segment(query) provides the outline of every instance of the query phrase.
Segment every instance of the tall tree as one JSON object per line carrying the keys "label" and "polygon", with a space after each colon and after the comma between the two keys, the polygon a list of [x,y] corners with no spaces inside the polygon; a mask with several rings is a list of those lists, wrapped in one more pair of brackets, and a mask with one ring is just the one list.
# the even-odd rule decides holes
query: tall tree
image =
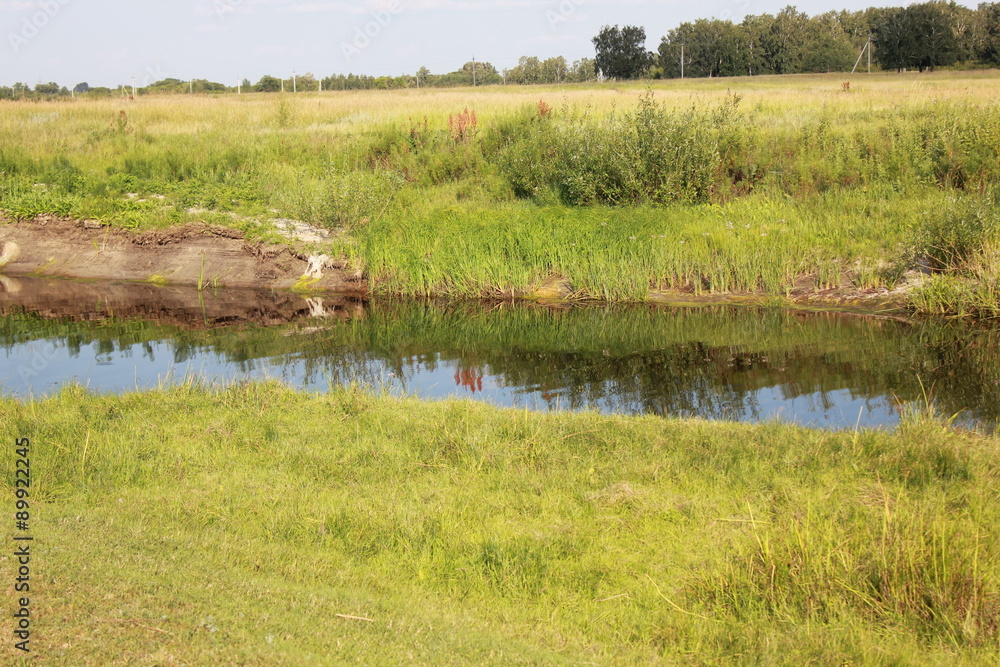
{"label": "tall tree", "polygon": [[639,78],[645,74],[652,61],[652,54],[645,49],[646,34],[644,28],[635,26],[625,26],[620,29],[616,26],[604,26],[592,41],[596,49],[595,65],[607,77],[619,79],[632,79]]}
{"label": "tall tree", "polygon": [[974,26],[974,54],[976,58],[984,62],[1000,66],[1000,3],[982,3],[977,7]]}
{"label": "tall tree", "polygon": [[682,51],[684,60],[684,75],[688,77],[711,77],[744,75],[749,73],[748,52],[746,33],[741,26],[735,26],[730,21],[700,19],[692,23],[686,23],[671,31],[664,37],[659,48],[659,65],[663,70],[663,75],[669,78],[680,77],[680,63]]}
{"label": "tall tree", "polygon": [[927,2],[900,9],[888,9],[876,15],[878,18],[873,30],[876,42],[875,57],[884,68],[901,70],[905,68],[915,68],[920,71],[954,63],[959,56],[959,47],[950,18],[940,3]]}

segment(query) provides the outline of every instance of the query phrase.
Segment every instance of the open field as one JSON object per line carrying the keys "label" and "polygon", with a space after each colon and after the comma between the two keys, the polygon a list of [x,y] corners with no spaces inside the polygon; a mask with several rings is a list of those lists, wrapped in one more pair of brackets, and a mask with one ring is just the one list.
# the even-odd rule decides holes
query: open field
{"label": "open field", "polygon": [[[314,93],[297,95],[169,96],[110,101],[3,103],[0,119],[0,209],[15,219],[47,214],[96,219],[135,230],[196,220],[243,229],[251,238],[277,240],[272,219],[289,218],[339,231],[323,248],[363,271],[375,292],[485,296],[529,294],[547,277],[565,278],[579,297],[637,301],[657,290],[787,296],[836,288],[856,293],[897,291],[894,298],[919,312],[997,314],[997,182],[1000,176],[1000,74],[989,72],[856,75],[845,92],[843,75],[767,77],[640,84]],[[914,268],[935,272],[919,280]]]}
{"label": "open field", "polygon": [[[319,662],[499,664],[526,663],[619,664],[631,662],[778,664],[991,664],[999,658],[1000,553],[997,439],[953,431],[929,416],[912,414],[897,433],[811,431],[773,423],[755,426],[585,414],[534,414],[460,402],[425,403],[381,397],[350,389],[313,397],[273,385],[250,384],[223,390],[193,386],[122,396],[95,396],[71,386],[46,401],[0,401],[0,422],[5,435],[31,438],[36,656],[52,664],[181,663],[313,664]],[[4,479],[13,487],[13,455],[3,457]],[[12,591],[5,586],[5,609],[13,606]]]}

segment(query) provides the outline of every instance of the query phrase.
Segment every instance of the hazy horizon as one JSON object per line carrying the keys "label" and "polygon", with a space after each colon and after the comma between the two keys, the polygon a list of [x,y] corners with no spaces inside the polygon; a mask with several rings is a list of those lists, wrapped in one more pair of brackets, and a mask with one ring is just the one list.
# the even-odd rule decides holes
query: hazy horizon
{"label": "hazy horizon", "polygon": [[[746,15],[779,12],[789,1],[717,0],[694,4],[675,0],[369,0],[354,2],[335,0],[148,0],[143,3],[107,0],[98,7],[83,0],[0,0],[0,18],[5,42],[0,60],[0,84],[54,82],[69,87],[84,81],[93,86],[115,86],[133,81],[142,86],[167,78],[206,79],[232,86],[244,78],[256,83],[264,74],[288,78],[292,73],[392,75],[411,74],[424,65],[434,73],[453,72],[472,59],[490,62],[499,70],[515,66],[520,56],[563,57],[570,61],[594,55],[591,39],[603,25],[638,25],[646,28],[648,49],[655,50],[664,34],[681,23],[702,18],[720,18],[739,22]],[[832,10],[858,10],[873,6],[901,6],[902,2],[829,2],[812,0],[794,5],[809,16]]]}

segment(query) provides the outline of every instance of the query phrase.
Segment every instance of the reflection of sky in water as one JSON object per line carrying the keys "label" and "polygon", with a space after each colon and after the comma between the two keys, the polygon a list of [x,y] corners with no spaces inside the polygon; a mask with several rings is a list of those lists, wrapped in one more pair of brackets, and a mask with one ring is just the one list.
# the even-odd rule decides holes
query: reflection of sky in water
{"label": "reflection of sky in water", "polygon": [[[35,341],[6,348],[0,378],[4,394],[43,395],[72,380],[96,390],[115,392],[151,388],[195,377],[211,382],[225,383],[243,379],[278,379],[298,389],[323,391],[331,385],[355,383],[397,395],[410,395],[424,398],[469,397],[499,405],[533,409],[594,409],[611,413],[639,414],[647,412],[748,421],[776,419],[812,426],[838,428],[890,426],[898,423],[898,414],[890,396],[861,396],[845,388],[797,395],[784,385],[745,390],[699,383],[697,390],[682,388],[690,408],[671,412],[669,401],[676,398],[677,386],[664,393],[663,405],[657,405],[655,389],[641,401],[615,389],[615,380],[598,381],[598,386],[578,386],[575,399],[566,388],[550,390],[538,385],[508,386],[506,376],[486,364],[467,364],[436,354],[397,360],[395,367],[371,353],[342,349],[330,354],[323,369],[296,354],[239,362],[228,361],[224,355],[205,349],[187,350],[185,361],[176,364],[174,349],[169,341],[155,341],[109,352],[99,350],[96,343],[81,348],[75,357],[62,342]],[[580,396],[599,397],[590,401]],[[710,405],[702,404],[707,395]]]}

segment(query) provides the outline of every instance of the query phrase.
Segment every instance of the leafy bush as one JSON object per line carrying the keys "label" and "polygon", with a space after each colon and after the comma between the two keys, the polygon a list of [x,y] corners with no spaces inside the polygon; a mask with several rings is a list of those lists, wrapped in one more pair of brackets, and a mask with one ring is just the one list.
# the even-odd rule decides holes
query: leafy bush
{"label": "leafy bush", "polygon": [[552,193],[563,203],[571,205],[660,203],[707,201],[720,163],[718,146],[719,130],[731,122],[730,117],[693,108],[683,113],[670,113],[649,94],[641,99],[635,111],[618,118],[613,114],[606,119],[596,119],[587,112],[554,114],[550,112],[521,113],[495,128],[495,136],[489,143],[496,148],[492,156],[518,196],[546,201]]}
{"label": "leafy bush", "polygon": [[398,173],[386,170],[364,171],[344,171],[330,166],[321,180],[303,183],[284,203],[284,207],[289,214],[299,219],[329,226],[356,227],[383,213],[392,202],[399,188],[403,186],[404,180]]}

